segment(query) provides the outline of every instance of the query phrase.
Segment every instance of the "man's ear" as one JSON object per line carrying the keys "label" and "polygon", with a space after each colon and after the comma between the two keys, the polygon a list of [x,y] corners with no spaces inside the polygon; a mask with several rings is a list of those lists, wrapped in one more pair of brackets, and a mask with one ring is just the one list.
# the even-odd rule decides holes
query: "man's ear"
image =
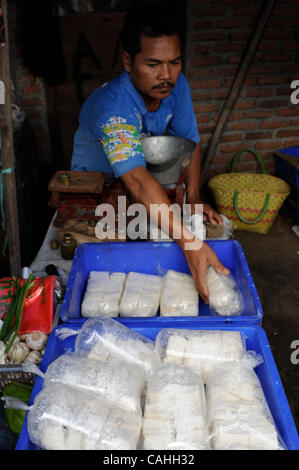
{"label": "man's ear", "polygon": [[128,52],[127,51],[123,51],[122,53],[123,63],[124,68],[126,72],[130,73],[132,70],[132,63],[131,58]]}

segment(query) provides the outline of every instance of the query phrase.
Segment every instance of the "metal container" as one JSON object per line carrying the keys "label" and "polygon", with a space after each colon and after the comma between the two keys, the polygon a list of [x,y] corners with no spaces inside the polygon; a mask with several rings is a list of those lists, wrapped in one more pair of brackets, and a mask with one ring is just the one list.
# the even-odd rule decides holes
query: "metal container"
{"label": "metal container", "polygon": [[147,163],[147,168],[157,181],[162,185],[176,184],[180,177],[182,164],[190,161],[193,153],[196,147],[196,143],[188,139],[174,136],[155,136],[153,137],[145,137],[141,139],[141,143]]}

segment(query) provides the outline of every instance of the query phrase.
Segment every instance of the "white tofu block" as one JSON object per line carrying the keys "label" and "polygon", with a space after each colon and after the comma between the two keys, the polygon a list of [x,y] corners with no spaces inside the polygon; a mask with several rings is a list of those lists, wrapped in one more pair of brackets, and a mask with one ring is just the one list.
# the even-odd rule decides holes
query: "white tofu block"
{"label": "white tofu block", "polygon": [[119,316],[119,307],[126,277],[126,273],[118,273],[98,272],[92,271],[89,278],[81,307],[81,313],[82,317],[87,318],[102,316],[110,318]]}
{"label": "white tofu block", "polygon": [[184,337],[177,335],[171,335],[169,338],[166,349],[165,354],[164,362],[169,362],[173,363],[177,365],[183,365],[184,357],[188,342]]}
{"label": "white tofu block", "polygon": [[120,305],[120,316],[125,317],[151,317],[156,316],[159,308],[162,283],[162,279],[160,276],[138,273],[134,272],[130,272],[127,277]]}
{"label": "white tofu block", "polygon": [[199,297],[192,276],[190,275],[169,270],[164,278],[161,295],[160,308],[160,316],[198,316]]}

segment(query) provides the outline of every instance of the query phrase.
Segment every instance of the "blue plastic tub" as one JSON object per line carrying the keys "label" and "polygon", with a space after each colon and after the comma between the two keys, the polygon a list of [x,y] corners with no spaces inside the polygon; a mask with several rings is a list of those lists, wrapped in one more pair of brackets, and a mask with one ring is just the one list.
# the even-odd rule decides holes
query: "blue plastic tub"
{"label": "blue plastic tub", "polygon": [[[123,272],[127,273],[133,271],[148,274],[160,274],[170,269],[185,273],[191,273],[183,252],[176,243],[154,242],[118,242],[106,243],[83,244],[78,247],[72,266],[63,304],[61,310],[61,318],[63,322],[82,322],[86,319],[81,317],[81,305],[90,271],[94,270],[98,271]],[[207,319],[212,322],[221,320],[226,323],[238,320],[242,322],[261,323],[263,314],[261,303],[244,254],[241,246],[236,240],[214,240],[207,242],[215,252],[220,260],[232,273],[243,296],[245,308],[242,315],[224,317],[212,315],[208,306],[203,301],[199,301],[199,317],[188,317],[200,320]],[[140,321],[156,322],[159,324],[162,320],[158,312],[157,316],[146,319],[140,317]],[[176,322],[185,321],[187,317],[176,317]],[[137,318],[126,318],[126,323],[135,322]]]}
{"label": "blue plastic tub", "polygon": [[292,186],[299,189],[299,145],[294,147],[285,148],[280,150],[274,154],[276,161],[276,172],[279,177],[283,179]]}
{"label": "blue plastic tub", "polygon": [[[236,326],[220,324],[207,325],[207,322],[201,321],[185,321],[184,325],[179,326],[175,320],[168,320],[168,324],[163,327],[191,329],[240,331],[246,339],[246,349],[255,351],[262,356],[264,362],[255,369],[261,382],[265,396],[277,428],[280,435],[288,450],[299,450],[299,439],[295,425],[280,378],[270,347],[268,340],[264,331],[259,325]],[[51,334],[48,341],[44,357],[40,369],[45,372],[49,364],[66,351],[73,350],[76,337],[76,335],[60,341],[55,334],[56,330],[66,326],[62,325],[54,330]],[[154,340],[161,329],[161,326],[153,323],[143,322],[136,322],[129,327],[147,337]],[[38,449],[30,440],[27,429],[27,413],[19,439],[17,443],[16,450],[34,450]],[[42,389],[43,383],[42,379],[37,376],[34,386],[31,398],[29,403],[32,404],[37,393]],[[81,323],[68,324],[68,327],[77,330],[81,327]],[[116,320],[123,323],[120,319]]]}

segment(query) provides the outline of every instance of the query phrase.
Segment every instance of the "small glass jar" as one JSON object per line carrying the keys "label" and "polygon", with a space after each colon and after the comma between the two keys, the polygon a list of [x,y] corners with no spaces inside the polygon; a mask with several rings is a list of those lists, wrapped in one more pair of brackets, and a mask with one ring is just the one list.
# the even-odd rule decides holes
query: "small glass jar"
{"label": "small glass jar", "polygon": [[61,254],[63,258],[69,260],[74,258],[75,251],[77,246],[76,241],[72,236],[71,234],[67,233],[63,235],[63,238],[61,244]]}

